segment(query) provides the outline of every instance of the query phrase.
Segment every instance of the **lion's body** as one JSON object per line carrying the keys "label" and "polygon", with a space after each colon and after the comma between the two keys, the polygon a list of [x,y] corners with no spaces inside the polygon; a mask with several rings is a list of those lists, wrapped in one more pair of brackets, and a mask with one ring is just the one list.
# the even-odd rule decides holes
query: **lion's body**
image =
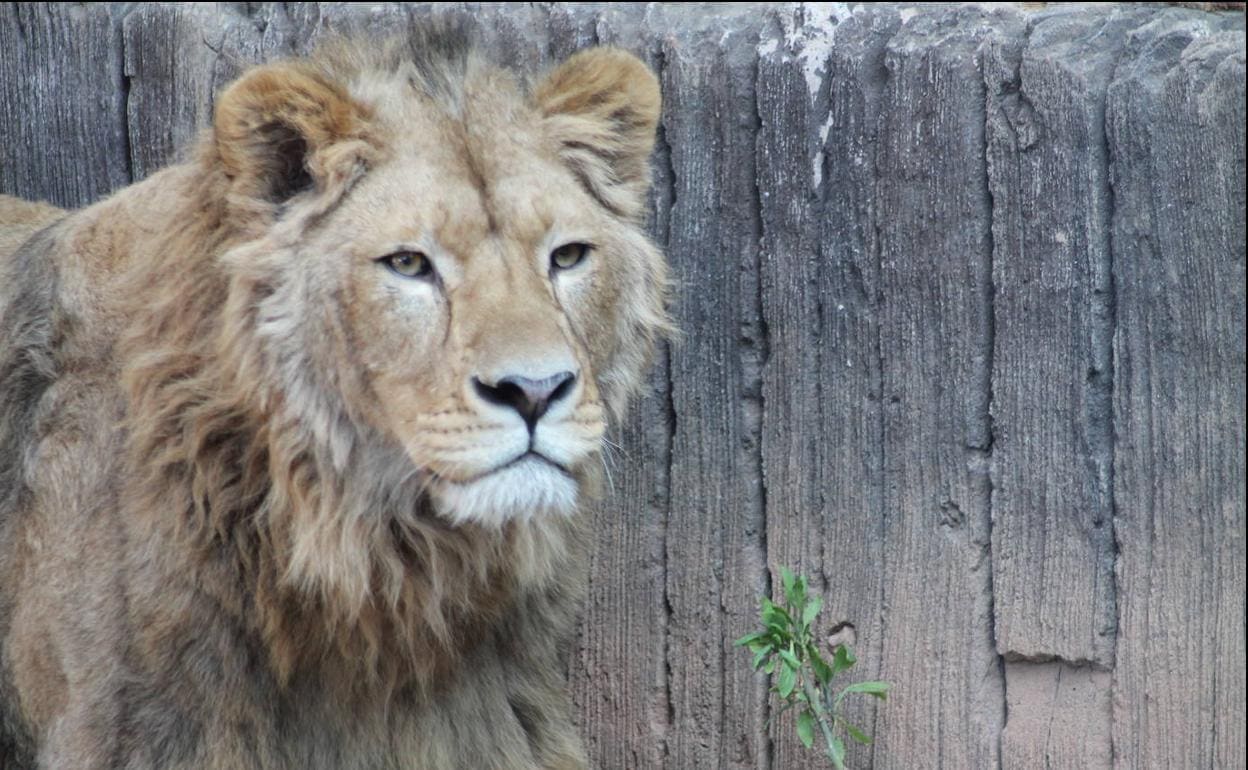
{"label": "lion's body", "polygon": [[[485,149],[459,151],[479,198],[450,199],[464,173],[448,161],[438,166],[439,202],[412,198],[402,181],[431,167],[427,150],[411,152],[424,165],[399,167],[403,144],[380,126],[393,106],[392,84],[357,66],[349,83],[334,84],[333,70],[265,69],[221,98],[215,128],[196,156],[77,213],[0,198],[0,767],[235,768],[518,768],[583,766],[585,758],[571,720],[563,668],[584,580],[586,521],[559,501],[592,487],[604,405],[618,410],[662,321],[662,264],[633,265],[647,294],[632,308],[605,306],[595,292],[628,297],[605,271],[570,291],[537,278],[511,278],[509,301],[472,277],[487,243],[519,243],[525,212],[545,205],[537,193],[508,202],[491,200],[511,177]],[[524,341],[505,332],[519,324],[546,342],[523,361],[540,361],[552,346],[584,376],[554,416],[510,421],[508,408],[471,399],[494,353],[511,362]],[[419,219],[433,205],[443,217],[424,226],[457,261],[440,257],[437,285],[397,278],[367,258],[341,268],[347,249],[396,222]],[[278,100],[280,127],[300,134],[310,181],[283,193],[247,153],[289,148],[288,138],[258,150],[245,143],[272,126],[250,120],[263,97]],[[559,118],[557,81],[538,111],[512,80],[472,64],[460,85],[511,94],[511,132]],[[472,459],[524,430],[531,451],[554,458],[531,470],[532,487],[496,490],[492,477],[539,460]],[[568,205],[603,209],[576,227],[619,228],[628,244],[637,226],[605,191],[582,178]],[[402,334],[391,333],[399,313],[424,314]],[[427,107],[431,97],[405,81],[402,96]],[[527,281],[538,299],[515,299]],[[480,231],[465,213],[484,210]]]}

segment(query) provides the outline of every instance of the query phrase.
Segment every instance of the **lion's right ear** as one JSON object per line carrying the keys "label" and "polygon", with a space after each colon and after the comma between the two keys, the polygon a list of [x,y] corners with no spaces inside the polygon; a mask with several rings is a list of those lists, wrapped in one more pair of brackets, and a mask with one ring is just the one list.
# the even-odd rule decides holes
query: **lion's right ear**
{"label": "lion's right ear", "polygon": [[561,157],[596,199],[610,210],[628,217],[639,217],[650,181],[649,157],[654,144],[662,104],[658,79],[643,62],[626,51],[607,47],[587,49],[572,56],[546,77],[535,89],[534,99],[544,117],[546,132],[559,143]]}
{"label": "lion's right ear", "polygon": [[281,63],[253,69],[225,90],[218,99],[214,119],[214,139],[217,156],[231,182],[231,195],[278,205],[307,190],[327,191],[352,179],[362,163],[367,163],[370,146],[365,140],[369,112],[340,87],[312,69],[295,63]]}

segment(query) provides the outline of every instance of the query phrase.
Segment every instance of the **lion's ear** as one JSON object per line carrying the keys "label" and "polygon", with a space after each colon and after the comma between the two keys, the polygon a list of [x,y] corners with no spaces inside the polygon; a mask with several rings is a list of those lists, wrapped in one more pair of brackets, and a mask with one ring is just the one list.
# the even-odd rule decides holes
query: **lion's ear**
{"label": "lion's ear", "polygon": [[573,55],[546,77],[535,90],[534,99],[545,120],[547,133],[560,143],[561,156],[588,189],[603,205],[621,215],[632,217],[641,211],[650,180],[649,159],[660,114],[661,98],[658,80],[646,65],[630,53],[614,48],[594,48]]}
{"label": "lion's ear", "polygon": [[225,90],[218,99],[214,117],[214,138],[217,154],[231,183],[231,194],[279,204],[308,189],[329,189],[354,174],[367,146],[363,140],[369,111],[350,98],[346,91],[309,68],[292,63],[282,63],[253,69]]}

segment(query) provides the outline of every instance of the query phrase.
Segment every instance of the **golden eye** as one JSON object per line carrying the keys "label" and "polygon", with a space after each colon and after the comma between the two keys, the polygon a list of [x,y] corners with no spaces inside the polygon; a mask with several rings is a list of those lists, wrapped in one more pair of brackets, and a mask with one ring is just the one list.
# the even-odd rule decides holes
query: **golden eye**
{"label": "golden eye", "polygon": [[574,267],[584,260],[591,248],[588,244],[575,242],[566,244],[555,249],[551,254],[551,264],[556,269],[565,270]]}
{"label": "golden eye", "polygon": [[406,250],[395,252],[379,259],[396,274],[408,278],[420,278],[430,276],[433,272],[433,266],[427,256],[419,252]]}

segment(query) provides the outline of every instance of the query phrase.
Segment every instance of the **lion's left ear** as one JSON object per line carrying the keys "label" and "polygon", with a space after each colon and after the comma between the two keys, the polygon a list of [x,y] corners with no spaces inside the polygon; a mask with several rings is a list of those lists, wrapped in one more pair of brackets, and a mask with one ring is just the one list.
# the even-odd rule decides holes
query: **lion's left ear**
{"label": "lion's left ear", "polygon": [[367,155],[368,145],[363,139],[368,121],[368,110],[354,101],[343,89],[312,69],[297,63],[281,63],[253,69],[225,90],[218,99],[214,117],[214,138],[217,154],[231,183],[231,195],[280,205],[299,193],[312,189],[324,191],[343,184],[358,171],[358,167]]}
{"label": "lion's left ear", "polygon": [[560,143],[561,156],[587,188],[604,206],[622,216],[633,218],[641,213],[650,181],[649,157],[653,147],[661,105],[659,82],[648,67],[636,57],[626,51],[610,48],[594,48],[575,54],[552,72],[535,90],[534,99],[544,118],[547,133]]}

